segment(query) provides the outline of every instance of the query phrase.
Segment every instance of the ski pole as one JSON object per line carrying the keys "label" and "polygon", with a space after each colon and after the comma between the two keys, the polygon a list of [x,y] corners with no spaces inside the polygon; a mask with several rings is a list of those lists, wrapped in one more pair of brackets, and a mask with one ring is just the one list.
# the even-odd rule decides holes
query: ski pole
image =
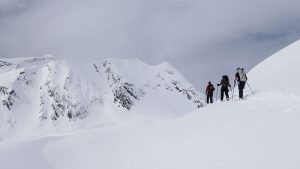
{"label": "ski pole", "polygon": [[217,102],[218,92],[218,86],[217,84],[217,89],[216,96],[216,100]]}
{"label": "ski pole", "polygon": [[234,91],[236,84],[236,80],[234,80],[234,85],[232,93],[232,101],[234,96]]}
{"label": "ski pole", "polygon": [[251,88],[248,82],[249,81],[246,82],[252,94],[254,94],[254,93]]}

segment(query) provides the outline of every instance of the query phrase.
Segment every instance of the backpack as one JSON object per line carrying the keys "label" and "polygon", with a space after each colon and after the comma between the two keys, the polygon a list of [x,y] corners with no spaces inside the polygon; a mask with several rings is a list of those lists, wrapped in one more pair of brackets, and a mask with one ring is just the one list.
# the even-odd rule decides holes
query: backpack
{"label": "backpack", "polygon": [[245,74],[243,67],[241,72],[238,72],[239,76],[239,81],[247,81],[247,79],[246,72]]}
{"label": "backpack", "polygon": [[222,78],[222,83],[221,83],[223,87],[228,87],[229,85],[229,79],[227,75],[223,75]]}
{"label": "backpack", "polygon": [[214,92],[215,89],[213,85],[211,85],[213,84],[209,85],[207,89],[209,91],[206,91],[210,93]]}
{"label": "backpack", "polygon": [[213,85],[210,86],[210,91],[212,91],[212,93],[215,89]]}
{"label": "backpack", "polygon": [[223,75],[222,78],[223,79],[228,82],[229,82],[229,79],[227,75]]}

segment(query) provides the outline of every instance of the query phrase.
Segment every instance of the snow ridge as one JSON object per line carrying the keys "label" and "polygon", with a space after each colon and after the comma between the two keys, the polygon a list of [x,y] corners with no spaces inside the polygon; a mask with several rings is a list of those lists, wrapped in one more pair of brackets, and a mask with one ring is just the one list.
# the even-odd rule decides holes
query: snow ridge
{"label": "snow ridge", "polygon": [[[95,124],[127,120],[133,117],[142,119],[146,118],[171,117],[181,115],[203,106],[202,101],[203,96],[186,81],[180,73],[167,63],[163,63],[156,66],[150,66],[138,60],[129,60],[107,59],[103,61],[95,62],[88,64],[73,63],[68,61],[58,60],[51,56],[36,58],[0,59],[0,97],[0,109],[1,113],[0,118],[0,136],[13,133],[13,135],[27,135],[28,132],[35,133],[50,131],[67,131]],[[173,104],[180,102],[180,105]]]}

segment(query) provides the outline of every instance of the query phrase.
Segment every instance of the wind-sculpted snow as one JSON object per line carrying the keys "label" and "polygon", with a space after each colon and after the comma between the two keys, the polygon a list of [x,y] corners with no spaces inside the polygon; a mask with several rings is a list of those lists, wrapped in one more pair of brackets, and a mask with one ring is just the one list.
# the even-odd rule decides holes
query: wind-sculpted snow
{"label": "wind-sculpted snow", "polygon": [[[151,66],[136,60],[121,60],[109,59],[102,61],[86,64],[73,63],[68,61],[58,60],[48,55],[47,57],[33,58],[0,59],[0,100],[2,103],[0,106],[1,115],[0,116],[1,130],[0,134],[4,136],[8,134],[18,135],[21,127],[23,132],[34,133],[52,131],[66,131],[89,126],[87,118],[93,118],[91,124],[109,123],[116,120],[129,119],[133,116],[143,118],[169,117],[181,115],[203,106],[201,101],[202,97],[200,93],[191,86],[173,67],[166,63],[156,66]],[[179,101],[181,105],[168,106]]]}

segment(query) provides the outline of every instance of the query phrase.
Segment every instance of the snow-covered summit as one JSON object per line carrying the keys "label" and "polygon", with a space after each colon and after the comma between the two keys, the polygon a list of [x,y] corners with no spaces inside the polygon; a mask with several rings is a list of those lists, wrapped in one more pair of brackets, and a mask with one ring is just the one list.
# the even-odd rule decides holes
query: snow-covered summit
{"label": "snow-covered summit", "polygon": [[15,69],[31,67],[44,65],[45,64],[52,61],[55,61],[56,58],[54,56],[50,55],[46,55],[42,57],[18,58],[1,58],[0,61],[0,73],[11,70]]}
{"label": "snow-covered summit", "polygon": [[34,134],[38,131],[56,131],[58,130],[67,131],[85,126],[122,121],[132,119],[145,119],[172,117],[184,114],[202,106],[201,100],[202,96],[190,83],[186,81],[182,75],[166,62],[156,66],[152,66],[137,60],[108,59],[87,64],[81,63],[76,63],[57,59],[52,56],[47,56],[38,58],[28,58],[0,59],[0,136],[9,133],[25,134],[29,132]]}

